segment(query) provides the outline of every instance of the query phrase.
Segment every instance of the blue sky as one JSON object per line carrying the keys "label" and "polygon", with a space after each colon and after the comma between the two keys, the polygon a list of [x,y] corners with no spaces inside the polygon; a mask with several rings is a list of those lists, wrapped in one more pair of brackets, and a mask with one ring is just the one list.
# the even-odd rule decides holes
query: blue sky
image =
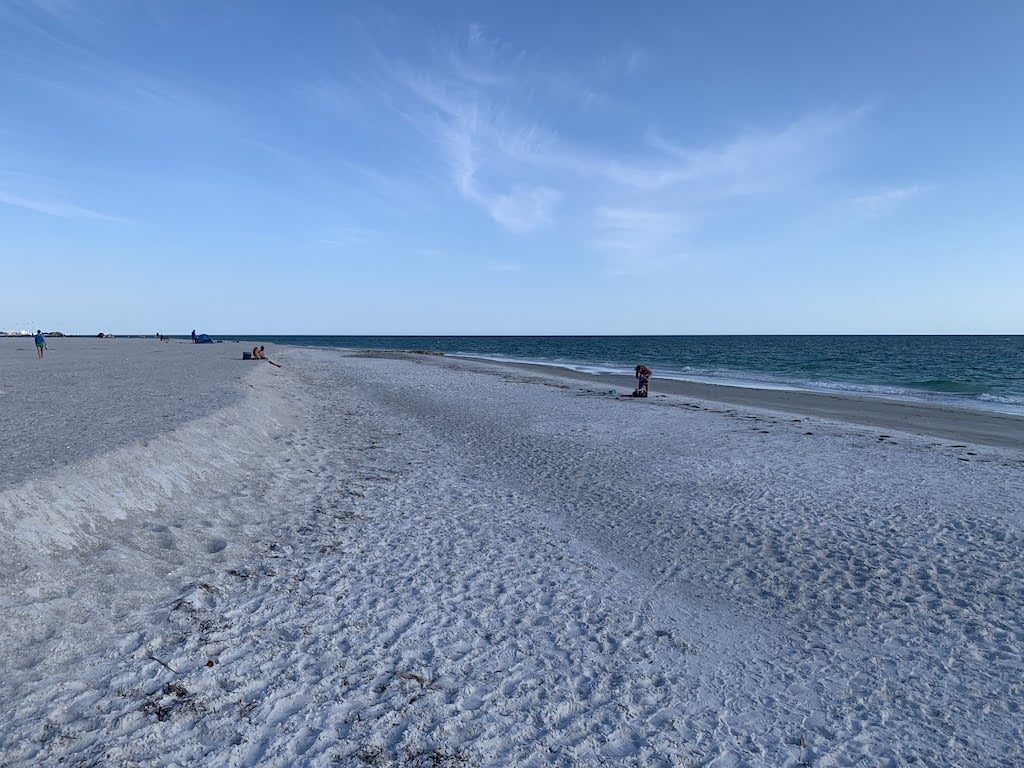
{"label": "blue sky", "polygon": [[0,328],[73,332],[422,334],[1024,332],[1024,45],[1024,5],[1016,2],[410,2],[406,3],[0,0]]}

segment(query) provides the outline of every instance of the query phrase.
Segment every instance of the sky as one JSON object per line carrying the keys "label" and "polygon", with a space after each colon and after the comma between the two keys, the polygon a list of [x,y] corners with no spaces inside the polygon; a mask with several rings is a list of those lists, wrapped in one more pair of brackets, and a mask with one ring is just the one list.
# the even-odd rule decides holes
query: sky
{"label": "sky", "polygon": [[0,330],[58,330],[66,333],[493,334],[886,333],[1024,333],[1024,45],[1024,5],[1016,2],[642,2],[255,2],[0,0]]}

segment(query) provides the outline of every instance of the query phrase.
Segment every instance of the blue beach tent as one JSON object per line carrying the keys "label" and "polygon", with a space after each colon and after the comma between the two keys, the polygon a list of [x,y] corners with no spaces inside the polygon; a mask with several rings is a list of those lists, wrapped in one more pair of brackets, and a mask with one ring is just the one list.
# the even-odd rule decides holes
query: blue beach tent
{"label": "blue beach tent", "polygon": [[196,343],[202,344],[207,343],[214,343],[210,336],[204,333],[205,334],[199,334],[196,339]]}

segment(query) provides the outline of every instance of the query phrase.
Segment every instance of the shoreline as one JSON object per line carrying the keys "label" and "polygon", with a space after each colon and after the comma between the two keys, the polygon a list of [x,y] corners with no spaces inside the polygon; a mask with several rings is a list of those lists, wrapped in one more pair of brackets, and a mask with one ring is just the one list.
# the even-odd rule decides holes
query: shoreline
{"label": "shoreline", "polygon": [[[502,362],[542,365],[594,374],[631,375],[636,361],[653,367],[657,378],[755,389],[777,389],[908,402],[1024,417],[1024,377],[1020,376],[1024,350],[1013,338],[1001,335],[993,342],[986,341],[992,336],[949,336],[957,342],[949,349],[914,340],[934,337],[915,335],[881,335],[889,344],[877,356],[856,340],[874,336],[818,335],[826,346],[823,361],[815,357],[816,349],[792,343],[793,335],[755,335],[769,348],[781,347],[761,358],[762,350],[741,340],[720,349],[710,336],[599,337],[435,336],[251,335],[227,336],[223,340],[266,341],[285,346],[333,349],[372,349],[429,353]],[[910,344],[905,353],[895,354],[894,342]],[[693,343],[697,345],[690,353],[676,347]],[[637,342],[622,343],[621,338],[635,338]],[[831,354],[837,355],[838,367],[833,366]]]}
{"label": "shoreline", "polygon": [[[876,428],[895,430],[917,435],[979,444],[991,447],[1024,451],[1024,417],[1001,413],[872,397],[793,390],[766,389],[656,378],[652,380],[651,399],[661,394],[812,417]],[[632,377],[610,374],[591,374],[551,365],[492,360],[484,358],[446,356],[454,360],[465,360],[580,382],[624,389],[627,395],[636,383]]]}
{"label": "shoreline", "polygon": [[[884,430],[893,430],[916,435],[1024,452],[1024,416],[952,405],[917,402],[850,393],[829,393],[804,390],[765,388],[659,378],[655,376],[652,382],[651,401],[655,402],[663,395],[818,418]],[[614,388],[624,395],[634,390],[635,380],[630,375],[582,372],[552,364],[510,361],[464,355],[437,355],[407,350],[366,350],[336,347],[304,347],[310,349],[351,354],[368,353],[375,355],[465,362],[588,384],[595,387]],[[63,337],[71,348],[64,350],[54,350],[45,365],[70,366],[75,376],[94,383],[95,370],[87,370],[95,365],[109,365],[121,358],[123,346],[153,341],[152,351],[177,349],[182,362],[197,354],[190,344],[181,348],[182,339],[169,339],[161,343],[149,337],[126,337],[103,339],[92,337]],[[17,395],[20,388],[8,379],[5,395]],[[94,354],[82,356],[83,345],[97,344]],[[208,350],[225,350],[221,343],[204,348]],[[5,356],[0,366],[11,365],[14,360]],[[244,342],[225,340],[231,349]],[[233,356],[223,355],[222,364],[233,365],[226,359]],[[93,392],[97,401],[102,399],[98,392]],[[223,405],[223,395],[215,400]],[[73,350],[72,356],[61,354]]]}

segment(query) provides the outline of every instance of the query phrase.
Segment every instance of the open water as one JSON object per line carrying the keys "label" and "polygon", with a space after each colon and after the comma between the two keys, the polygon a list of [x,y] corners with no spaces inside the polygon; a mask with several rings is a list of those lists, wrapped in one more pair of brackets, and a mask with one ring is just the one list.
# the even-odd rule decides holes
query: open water
{"label": "open water", "polygon": [[1024,413],[1024,335],[950,336],[885,336],[819,335],[797,336],[710,336],[243,336],[219,337],[264,343],[334,348],[412,350],[559,366],[579,371],[632,374],[633,366],[642,362],[653,369],[655,383],[658,377],[736,385],[822,391],[934,402],[1012,413]]}

